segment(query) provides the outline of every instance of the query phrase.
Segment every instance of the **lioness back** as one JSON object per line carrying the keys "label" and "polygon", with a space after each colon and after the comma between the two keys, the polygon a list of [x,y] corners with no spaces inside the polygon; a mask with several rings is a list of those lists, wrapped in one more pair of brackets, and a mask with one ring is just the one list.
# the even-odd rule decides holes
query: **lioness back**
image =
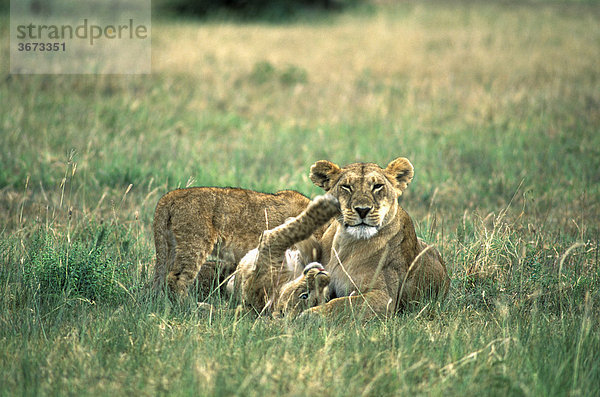
{"label": "lioness back", "polygon": [[202,289],[211,287],[216,270],[213,265],[202,266],[210,253],[225,259],[228,265],[223,271],[222,278],[233,271],[237,263],[246,252],[258,245],[260,236],[263,231],[281,224],[288,218],[296,216],[308,206],[309,199],[295,191],[282,191],[274,194],[264,193],[239,188],[195,187],[175,190],[164,195],[157,204],[153,226],[156,252],[156,261],[154,283],[155,288],[163,287],[167,278],[170,289],[177,293],[184,293],[197,277],[200,270],[204,268],[198,278]]}

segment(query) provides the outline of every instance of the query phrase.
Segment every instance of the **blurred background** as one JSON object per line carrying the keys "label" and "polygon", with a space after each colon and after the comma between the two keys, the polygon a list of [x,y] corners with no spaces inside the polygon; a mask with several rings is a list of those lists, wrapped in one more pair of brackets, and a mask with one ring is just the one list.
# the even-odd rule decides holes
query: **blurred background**
{"label": "blurred background", "polygon": [[[384,1],[284,0],[236,1],[158,0],[153,3],[152,75],[8,75],[7,39],[2,46],[0,95],[2,106],[0,187],[17,195],[29,194],[45,202],[59,188],[67,162],[77,163],[78,192],[92,202],[133,185],[132,194],[150,195],[139,212],[148,221],[158,195],[174,187],[188,184],[241,186],[270,191],[292,187],[310,196],[319,192],[307,178],[309,166],[321,158],[337,162],[372,161],[384,165],[396,156],[408,156],[416,167],[416,177],[405,199],[421,217],[434,207],[445,212],[445,219],[460,218],[465,210],[499,211],[513,198],[515,212],[527,203],[528,212],[569,230],[578,229],[569,219],[597,219],[600,157],[598,151],[598,6],[591,2]],[[7,38],[9,23],[5,12],[0,33]]]}

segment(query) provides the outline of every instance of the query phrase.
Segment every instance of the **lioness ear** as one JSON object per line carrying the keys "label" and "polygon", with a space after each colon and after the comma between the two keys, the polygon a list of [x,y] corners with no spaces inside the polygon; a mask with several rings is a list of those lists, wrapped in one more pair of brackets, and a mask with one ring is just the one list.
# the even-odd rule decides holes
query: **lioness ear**
{"label": "lioness ear", "polygon": [[390,162],[384,171],[390,179],[394,182],[395,188],[402,192],[406,189],[409,183],[411,182],[414,175],[414,169],[412,165],[408,159],[401,157]]}
{"label": "lioness ear", "polygon": [[325,191],[329,191],[333,185],[332,183],[341,172],[341,169],[335,164],[331,162],[324,160],[320,160],[311,166],[310,173],[309,177],[315,185],[320,187],[324,189]]}

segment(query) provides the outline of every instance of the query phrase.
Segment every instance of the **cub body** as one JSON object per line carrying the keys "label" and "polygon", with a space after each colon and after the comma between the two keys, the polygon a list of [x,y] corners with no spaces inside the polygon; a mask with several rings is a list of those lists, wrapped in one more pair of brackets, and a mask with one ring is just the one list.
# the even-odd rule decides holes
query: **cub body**
{"label": "cub body", "polygon": [[[171,291],[183,296],[194,281],[198,279],[201,293],[207,293],[215,284],[217,273],[221,275],[219,283],[234,271],[239,260],[250,250],[258,245],[260,237],[263,231],[282,224],[288,218],[300,214],[310,202],[308,198],[297,192],[289,190],[271,194],[236,188],[195,187],[175,190],[166,194],[158,201],[153,224],[156,253],[156,261],[153,285],[155,289],[164,288],[166,283]],[[308,263],[317,258],[319,254],[319,246],[314,238],[298,243],[303,262]],[[208,254],[217,256],[224,262],[219,272],[215,263],[207,262]]]}
{"label": "cub body", "polygon": [[309,238],[338,212],[338,202],[332,195],[317,196],[300,215],[271,230],[265,231],[258,246],[246,254],[239,263],[236,273],[228,282],[228,290],[241,298],[242,303],[260,313],[267,311],[276,316],[288,315],[293,316],[308,308],[316,306],[325,302],[329,275],[321,264],[314,262],[303,268],[296,250],[289,250],[295,244]]}

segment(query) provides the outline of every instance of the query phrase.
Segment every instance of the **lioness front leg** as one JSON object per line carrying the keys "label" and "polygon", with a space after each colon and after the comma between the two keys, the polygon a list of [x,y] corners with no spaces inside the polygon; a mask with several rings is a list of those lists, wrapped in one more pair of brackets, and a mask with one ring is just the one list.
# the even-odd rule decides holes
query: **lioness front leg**
{"label": "lioness front leg", "polygon": [[331,318],[342,313],[361,319],[369,319],[375,317],[383,319],[393,314],[394,308],[393,300],[386,292],[379,290],[373,290],[363,294],[355,294],[348,296],[336,298],[331,300],[323,305],[314,307],[305,311],[306,315],[320,315]]}

